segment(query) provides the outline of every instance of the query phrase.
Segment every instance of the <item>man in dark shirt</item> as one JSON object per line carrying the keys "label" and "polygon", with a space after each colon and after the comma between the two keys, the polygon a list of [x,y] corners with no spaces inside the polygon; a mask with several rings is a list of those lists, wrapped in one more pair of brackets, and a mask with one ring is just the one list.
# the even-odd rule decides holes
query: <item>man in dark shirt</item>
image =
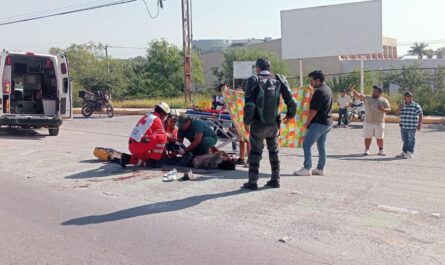
{"label": "man in dark shirt", "polygon": [[[305,176],[318,175],[322,176],[325,174],[324,170],[326,162],[326,147],[327,137],[332,127],[332,122],[331,113],[333,94],[331,88],[324,83],[324,74],[320,71],[315,71],[309,74],[310,84],[315,90],[310,105],[310,113],[307,121],[305,125],[308,129],[308,130],[303,143],[304,155],[304,167],[298,171],[294,172],[294,175],[301,176]],[[319,154],[319,161],[316,169],[312,170],[312,157],[311,148],[316,142]]]}
{"label": "man in dark shirt", "polygon": [[217,139],[215,132],[204,122],[200,120],[194,120],[188,117],[186,118],[180,116],[179,123],[178,141],[182,143],[186,138],[191,144],[187,148],[179,153],[179,154],[183,155],[190,152],[195,156],[203,155],[210,153],[210,149],[216,145]]}
{"label": "man in dark shirt", "polygon": [[272,171],[271,180],[267,182],[266,186],[273,188],[280,188],[280,167],[278,141],[280,121],[279,108],[281,97],[283,98],[287,106],[287,113],[284,122],[295,117],[296,113],[296,102],[293,98],[287,82],[285,78],[270,72],[271,64],[266,58],[259,58],[256,63],[256,69],[257,75],[253,76],[248,79],[245,96],[244,121],[246,131],[250,133],[250,141],[251,149],[248,160],[249,167],[248,180],[242,187],[251,190],[258,190],[257,182],[259,178],[259,169],[264,147],[264,140],[266,140],[269,153],[269,158]]}

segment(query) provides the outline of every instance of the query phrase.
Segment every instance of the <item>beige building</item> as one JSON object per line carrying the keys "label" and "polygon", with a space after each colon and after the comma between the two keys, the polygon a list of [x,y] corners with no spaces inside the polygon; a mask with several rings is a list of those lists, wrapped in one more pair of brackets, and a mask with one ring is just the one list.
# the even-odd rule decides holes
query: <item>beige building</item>
{"label": "beige building", "polygon": [[[326,74],[337,74],[344,73],[342,67],[342,62],[349,61],[360,61],[360,55],[354,54],[348,55],[303,59],[303,68],[305,73],[315,70],[321,70]],[[213,73],[213,68],[220,67],[224,60],[223,50],[213,52],[200,54],[201,59],[203,63],[207,85],[210,87],[214,87],[217,80]],[[381,53],[371,53],[363,55],[365,60],[397,60],[397,41],[392,38],[383,37],[383,45]],[[281,39],[277,39],[273,40],[267,41],[258,44],[248,45],[248,47],[257,47],[257,48],[273,52],[280,58],[282,54],[281,45]],[[289,74],[292,77],[297,77],[299,74],[299,61],[295,59],[296,60],[285,60],[288,64]]]}

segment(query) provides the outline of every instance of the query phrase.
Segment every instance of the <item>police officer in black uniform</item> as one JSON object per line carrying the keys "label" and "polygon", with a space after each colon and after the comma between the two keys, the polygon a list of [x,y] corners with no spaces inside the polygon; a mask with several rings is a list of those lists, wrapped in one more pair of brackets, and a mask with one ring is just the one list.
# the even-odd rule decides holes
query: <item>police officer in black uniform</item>
{"label": "police officer in black uniform", "polygon": [[267,182],[266,186],[273,188],[280,188],[280,167],[278,142],[280,122],[282,122],[279,113],[279,107],[282,96],[287,107],[286,117],[282,120],[285,122],[295,117],[297,104],[293,97],[286,79],[282,76],[275,74],[270,71],[271,67],[270,61],[265,58],[259,58],[256,62],[256,71],[257,75],[252,76],[248,79],[245,96],[244,119],[246,130],[250,132],[250,138],[251,150],[248,161],[249,165],[248,182],[243,185],[242,188],[253,190],[258,190],[259,169],[265,140],[267,144],[272,171],[271,180]]}

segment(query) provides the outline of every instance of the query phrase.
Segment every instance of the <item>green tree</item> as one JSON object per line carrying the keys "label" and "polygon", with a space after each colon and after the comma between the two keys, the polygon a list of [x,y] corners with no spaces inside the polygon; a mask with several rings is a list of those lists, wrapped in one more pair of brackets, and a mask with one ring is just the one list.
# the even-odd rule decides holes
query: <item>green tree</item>
{"label": "green tree", "polygon": [[[172,97],[179,96],[183,90],[183,61],[182,52],[175,46],[164,40],[151,42],[146,57],[140,56],[135,58],[125,59],[117,59],[110,57],[106,61],[104,50],[105,46],[103,44],[90,42],[85,44],[74,44],[65,49],[57,48],[51,48],[50,53],[55,55],[66,53],[68,59],[70,63],[70,73],[74,86],[73,93],[76,105],[81,104],[81,99],[77,98],[78,91],[83,90],[93,91],[102,90],[111,93],[115,99],[137,99],[149,97]],[[204,77],[202,63],[197,55],[193,53],[192,62],[194,82],[198,87],[204,83]]]}
{"label": "green tree", "polygon": [[[328,77],[326,83],[331,87],[334,92],[339,93],[341,90],[350,88],[351,86],[355,86],[357,90],[360,88],[361,78],[360,71],[353,71],[352,73],[332,77]],[[365,92],[368,93],[370,92],[374,84],[378,83],[374,74],[370,72],[365,72]]]}
{"label": "green tree", "polygon": [[[183,61],[183,53],[174,45],[169,43],[165,40],[157,40],[150,43],[147,53],[147,63],[145,69],[145,83],[147,87],[145,96],[164,97],[175,97],[180,95],[184,92],[183,74],[184,76]],[[196,86],[202,85],[204,82],[204,76],[202,63],[197,55],[193,53],[192,58],[192,75]]]}
{"label": "green tree", "polygon": [[408,51],[409,56],[410,55],[413,55],[418,56],[419,59],[423,59],[424,56],[428,56],[428,52],[426,48],[429,46],[428,44],[424,43],[414,43],[413,46],[409,47],[412,49]]}
{"label": "green tree", "polygon": [[427,87],[431,88],[431,83],[432,77],[430,72],[420,69],[420,64],[415,64],[408,66],[403,66],[401,71],[392,71],[387,74],[384,79],[386,83],[390,83],[398,85],[402,91],[410,90],[413,91],[416,89]]}
{"label": "green tree", "polygon": [[426,55],[428,59],[433,59],[434,55],[435,55],[435,51],[433,49],[429,49],[427,50],[426,51]]}
{"label": "green tree", "polygon": [[217,78],[219,83],[220,82],[224,81],[232,85],[233,79],[233,61],[255,61],[259,58],[268,58],[271,62],[272,68],[271,70],[276,73],[287,75],[288,73],[287,63],[279,58],[275,53],[255,48],[251,48],[235,48],[229,49],[224,52],[224,60],[221,66],[213,69],[213,73]]}
{"label": "green tree", "polygon": [[[70,64],[70,75],[73,82],[73,92],[75,104],[78,105],[81,103],[81,99],[77,98],[78,91],[82,90],[86,90],[94,92],[100,90],[105,91],[112,94],[114,98],[120,98],[124,96],[124,92],[128,90],[129,82],[129,75],[125,75],[125,68],[126,64],[125,60],[119,60],[111,58],[107,61],[104,55],[104,44],[90,42],[85,44],[73,44],[64,50],[59,48],[51,48],[49,52],[56,55],[62,53],[66,53],[68,59]],[[110,66],[110,72],[108,72],[108,63]]]}
{"label": "green tree", "polygon": [[419,64],[415,64],[407,67],[403,67],[401,71],[393,71],[387,74],[385,78],[386,82],[398,85],[401,89],[399,91],[401,95],[408,90],[414,93],[415,99],[421,105],[424,110],[424,113],[428,115],[445,115],[445,90],[444,86],[445,72],[445,68],[441,67],[434,72],[434,74],[429,70],[421,69]]}
{"label": "green tree", "polygon": [[444,59],[445,57],[445,47],[441,47],[441,48],[436,49],[435,54],[437,57],[437,59]]}

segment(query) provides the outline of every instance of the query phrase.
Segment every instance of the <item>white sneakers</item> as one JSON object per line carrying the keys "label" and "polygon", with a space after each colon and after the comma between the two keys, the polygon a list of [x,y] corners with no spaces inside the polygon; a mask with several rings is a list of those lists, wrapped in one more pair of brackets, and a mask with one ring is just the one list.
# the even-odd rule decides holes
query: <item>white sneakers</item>
{"label": "white sneakers", "polygon": [[317,169],[313,169],[315,170],[312,170],[312,175],[319,176],[324,176],[325,174],[324,170]]}
{"label": "white sneakers", "polygon": [[176,180],[177,180],[177,171],[178,170],[174,169],[172,170],[163,176],[163,180],[161,181],[166,182],[172,182]]}
{"label": "white sneakers", "polygon": [[307,169],[303,167],[299,170],[294,172],[294,175],[297,176],[324,176],[325,174],[324,170],[316,169],[312,170],[312,171]]}
{"label": "white sneakers", "polygon": [[406,159],[412,159],[414,157],[412,153],[408,152],[402,152],[401,154],[396,156],[397,158]]}
{"label": "white sneakers", "polygon": [[312,172],[309,170],[303,167],[304,168],[302,168],[299,170],[294,172],[294,175],[297,176],[312,176]]}
{"label": "white sneakers", "polygon": [[[368,156],[370,155],[370,151],[367,149],[366,148],[363,154],[364,156]],[[386,156],[386,155],[383,150],[379,150],[378,155],[381,156]]]}

